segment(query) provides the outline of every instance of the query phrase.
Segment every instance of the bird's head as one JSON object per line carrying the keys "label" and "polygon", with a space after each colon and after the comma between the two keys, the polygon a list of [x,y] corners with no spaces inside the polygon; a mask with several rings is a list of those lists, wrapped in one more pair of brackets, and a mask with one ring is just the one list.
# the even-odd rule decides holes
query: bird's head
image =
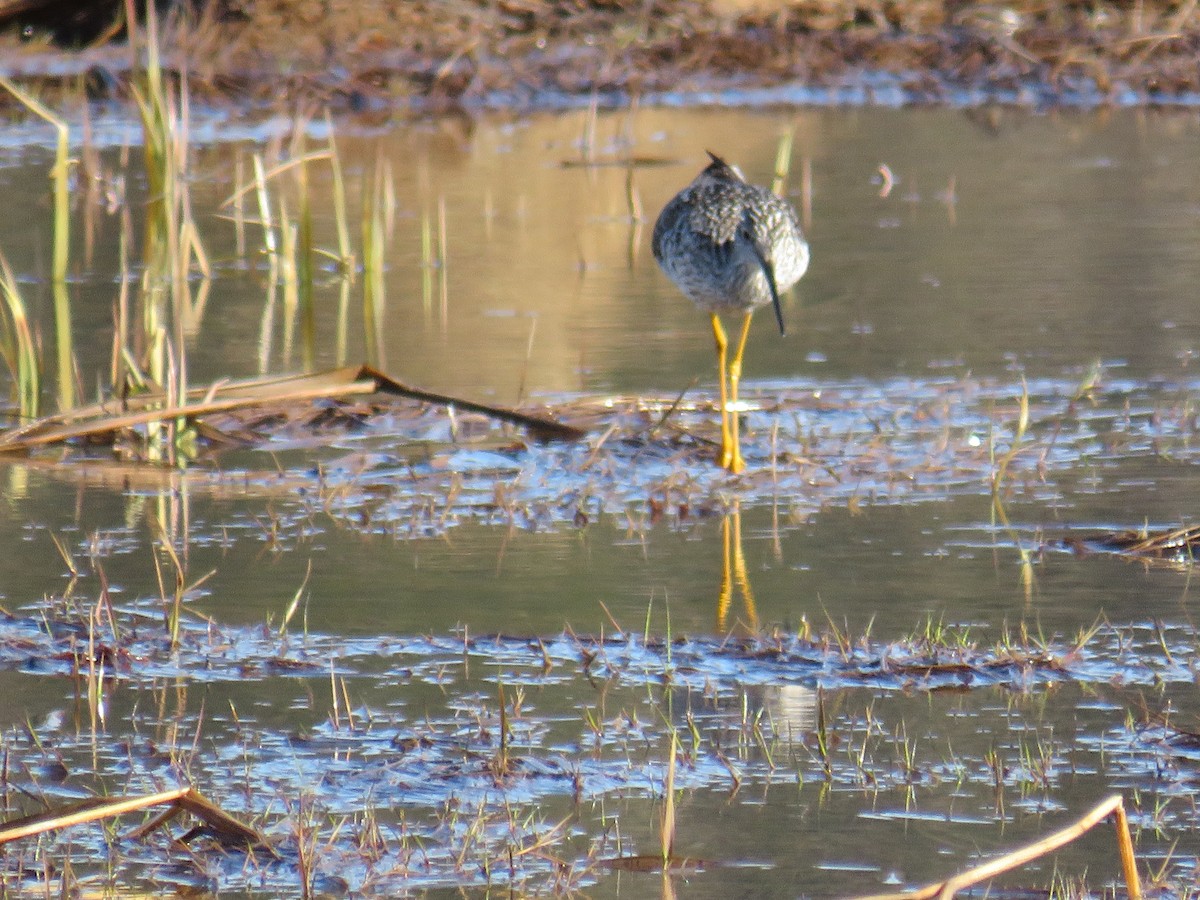
{"label": "bird's head", "polygon": [[729,164],[720,157],[710,151],[706,151],[711,159],[710,164],[702,171],[701,176],[716,180],[732,182],[745,182],[745,178],[740,170],[735,166]]}

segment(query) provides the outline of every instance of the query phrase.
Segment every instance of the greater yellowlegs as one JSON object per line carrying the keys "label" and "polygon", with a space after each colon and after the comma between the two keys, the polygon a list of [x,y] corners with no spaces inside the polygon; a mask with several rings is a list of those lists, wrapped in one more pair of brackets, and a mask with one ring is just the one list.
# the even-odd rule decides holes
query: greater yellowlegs
{"label": "greater yellowlegs", "polygon": [[[711,163],[664,207],[654,227],[652,251],[660,266],[681,291],[701,309],[710,313],[719,366],[722,440],[720,464],[734,474],[745,469],[739,442],[738,393],[743,354],[754,309],[772,302],[781,334],[785,332],[779,296],[802,277],[809,263],[809,249],[793,206],[767,189],[747,182],[739,170],[709,151]],[[741,312],[744,320],[732,362],[727,365],[728,339],[719,314]]]}

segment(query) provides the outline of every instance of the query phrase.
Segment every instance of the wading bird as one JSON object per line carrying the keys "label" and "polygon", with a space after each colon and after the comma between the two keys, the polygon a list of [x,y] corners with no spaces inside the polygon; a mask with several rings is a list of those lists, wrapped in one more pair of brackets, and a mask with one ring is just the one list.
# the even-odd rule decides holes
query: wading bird
{"label": "wading bird", "polygon": [[[664,207],[655,225],[652,241],[653,254],[662,268],[679,289],[701,309],[710,313],[719,362],[722,437],[719,463],[733,474],[745,469],[739,443],[738,392],[744,350],[754,309],[772,303],[781,334],[785,333],[779,294],[794,285],[807,270],[810,253],[793,206],[767,189],[747,182],[739,170],[709,151],[711,163]],[[732,361],[727,364],[728,339],[719,314],[741,312],[744,318]]]}

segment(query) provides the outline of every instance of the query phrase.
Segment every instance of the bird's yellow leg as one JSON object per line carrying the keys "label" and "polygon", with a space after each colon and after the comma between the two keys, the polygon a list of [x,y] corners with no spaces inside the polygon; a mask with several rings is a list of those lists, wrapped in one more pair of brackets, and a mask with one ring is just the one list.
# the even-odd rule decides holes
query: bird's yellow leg
{"label": "bird's yellow leg", "polygon": [[727,375],[727,360],[728,338],[719,317],[716,313],[711,313],[711,319],[713,332],[716,344],[718,359],[718,368],[720,383],[720,404],[722,441],[719,462],[722,467],[730,469],[734,455],[734,447],[729,426],[728,399],[726,383]]}
{"label": "bird's yellow leg", "polygon": [[729,385],[730,401],[733,407],[730,412],[731,426],[732,453],[725,467],[734,474],[744,471],[745,465],[740,450],[739,415],[737,407],[739,395],[739,384],[742,371],[742,360],[749,332],[753,310],[746,312],[735,354],[729,366]]}

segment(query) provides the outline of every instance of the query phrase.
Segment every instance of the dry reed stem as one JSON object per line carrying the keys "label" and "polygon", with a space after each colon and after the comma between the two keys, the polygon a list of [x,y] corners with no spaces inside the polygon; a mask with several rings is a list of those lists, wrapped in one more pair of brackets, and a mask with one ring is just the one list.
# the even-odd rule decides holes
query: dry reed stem
{"label": "dry reed stem", "polygon": [[1129,900],[1141,900],[1141,890],[1130,833],[1122,795],[1111,795],[1071,825],[1045,836],[1030,844],[941,882],[929,885],[912,892],[861,896],[854,900],[947,900],[962,890],[1038,859],[1076,840],[1103,820],[1114,816],[1119,852]]}
{"label": "dry reed stem", "polygon": [[[181,787],[155,794],[130,797],[106,798],[98,797],[10,821],[0,825],[0,845],[22,838],[116,816],[165,804],[190,812],[215,831],[222,841],[271,850],[265,837],[255,829],[237,820],[204,797],[192,787]],[[159,816],[154,820],[160,823],[167,820],[168,816]]]}
{"label": "dry reed stem", "polygon": [[27,308],[21,293],[15,276],[5,256],[0,252],[0,352],[10,370],[17,389],[20,414],[23,420],[38,416],[40,407],[41,369],[37,342],[30,324]]}
{"label": "dry reed stem", "polygon": [[664,802],[660,827],[660,839],[661,857],[665,870],[673,858],[677,826],[675,799],[675,775],[678,740],[676,732],[672,729],[670,735],[670,746],[664,790]]}
{"label": "dry reed stem", "polygon": [[181,402],[157,408],[152,406],[163,401],[162,393],[140,395],[118,403],[98,404],[38,420],[25,426],[0,433],[0,451],[21,451],[91,435],[97,435],[174,418],[183,418],[289,400],[307,400],[378,392],[477,413],[527,428],[541,439],[578,440],[587,433],[582,429],[540,416],[407,386],[368,366],[350,366],[311,375],[272,377],[233,381],[221,380],[208,387],[189,390]]}
{"label": "dry reed stem", "polygon": [[238,205],[250,192],[260,190],[263,183],[291,170],[296,168],[305,166],[310,162],[314,162],[335,159],[335,152],[331,150],[319,150],[310,152],[291,158],[257,174],[255,181],[243,185],[239,180],[237,189],[219,204],[220,208],[232,207],[236,211]]}
{"label": "dry reed stem", "polygon": [[1123,548],[1123,552],[1135,554],[1155,553],[1185,547],[1190,548],[1200,536],[1200,526],[1184,526],[1168,532],[1160,532],[1148,535],[1142,540]]}

